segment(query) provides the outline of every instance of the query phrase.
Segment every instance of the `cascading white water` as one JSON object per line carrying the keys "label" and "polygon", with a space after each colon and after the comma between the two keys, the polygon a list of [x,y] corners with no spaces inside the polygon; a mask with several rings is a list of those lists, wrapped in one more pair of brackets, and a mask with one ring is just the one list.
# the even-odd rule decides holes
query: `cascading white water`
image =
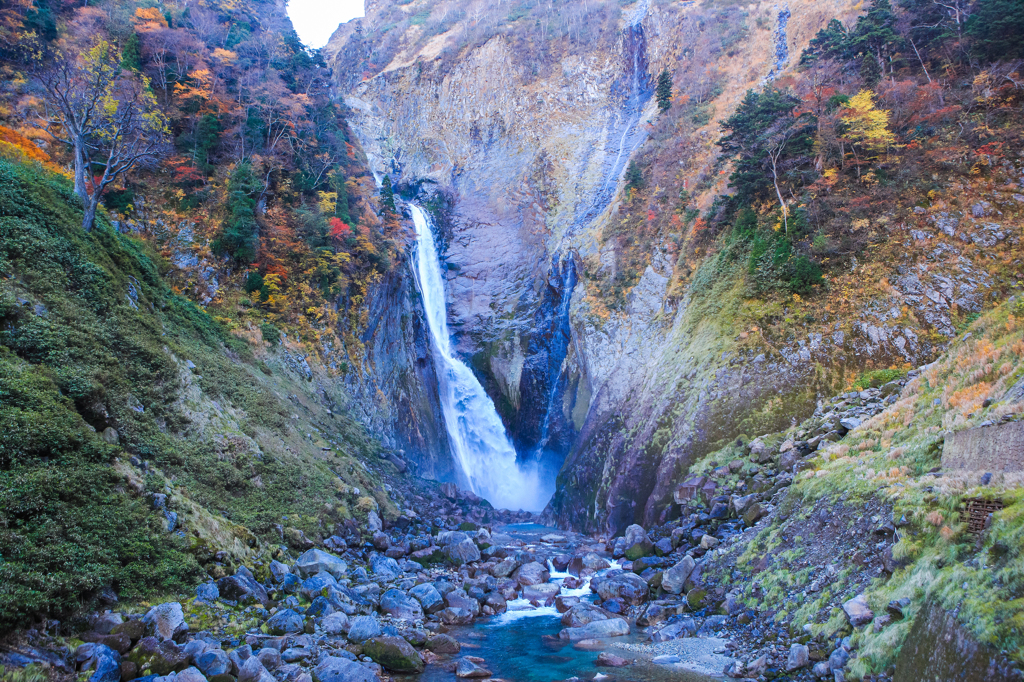
{"label": "cascading white water", "polygon": [[438,376],[440,401],[452,451],[470,489],[498,508],[521,509],[540,512],[554,492],[553,483],[543,483],[536,470],[525,470],[518,465],[515,451],[508,438],[493,403],[471,370],[453,352],[448,329],[444,281],[428,215],[419,206],[410,205],[417,236],[415,269],[430,332]]}

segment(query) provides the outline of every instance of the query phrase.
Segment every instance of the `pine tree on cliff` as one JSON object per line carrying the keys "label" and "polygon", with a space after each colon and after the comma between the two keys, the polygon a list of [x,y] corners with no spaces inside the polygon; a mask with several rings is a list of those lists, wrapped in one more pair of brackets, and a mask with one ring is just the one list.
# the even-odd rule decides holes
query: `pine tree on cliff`
{"label": "pine tree on cliff", "polygon": [[667,69],[664,69],[659,76],[656,91],[656,97],[660,111],[665,112],[670,108],[672,95],[672,79],[671,75]]}
{"label": "pine tree on cliff", "polygon": [[382,185],[380,194],[381,206],[386,214],[393,214],[397,212],[394,198],[394,194],[391,181],[389,176],[385,175],[382,182]]}

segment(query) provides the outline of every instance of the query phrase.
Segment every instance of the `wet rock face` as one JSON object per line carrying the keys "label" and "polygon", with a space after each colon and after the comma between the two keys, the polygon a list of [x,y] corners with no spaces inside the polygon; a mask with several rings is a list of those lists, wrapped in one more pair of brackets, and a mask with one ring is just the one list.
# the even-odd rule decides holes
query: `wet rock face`
{"label": "wet rock face", "polygon": [[913,627],[897,658],[894,679],[904,682],[922,682],[939,679],[962,680],[966,682],[1007,682],[1020,679],[1019,673],[1004,655],[980,643],[956,622],[956,617],[937,604],[929,602],[916,617]]}

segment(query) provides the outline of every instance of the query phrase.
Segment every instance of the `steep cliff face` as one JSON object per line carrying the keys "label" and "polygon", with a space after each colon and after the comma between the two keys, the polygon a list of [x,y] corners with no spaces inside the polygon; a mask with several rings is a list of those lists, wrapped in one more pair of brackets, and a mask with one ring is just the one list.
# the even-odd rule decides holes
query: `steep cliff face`
{"label": "steep cliff face", "polygon": [[[627,218],[636,213],[624,175],[629,160],[644,157],[689,194],[691,208],[705,211],[726,188],[727,171],[714,147],[720,125],[747,91],[784,74],[812,35],[835,15],[848,21],[858,14],[853,2],[732,5],[673,2],[567,6],[551,19],[542,9],[514,4],[498,10],[474,2],[442,6],[419,0],[405,5],[370,4],[366,18],[341,27],[328,48],[355,129],[374,169],[402,183],[434,185],[452,199],[447,253],[451,321],[459,347],[490,390],[522,458],[541,456],[561,471],[549,515],[559,524],[613,532],[634,521],[650,523],[670,514],[672,490],[691,461],[739,436],[781,427],[813,410],[817,399],[840,389],[864,367],[919,363],[932,356],[952,331],[956,315],[982,309],[994,280],[955,253],[911,255],[904,249],[899,272],[853,265],[832,287],[851,302],[845,313],[802,318],[799,299],[779,305],[779,334],[769,335],[743,288],[743,266],[713,255],[696,226],[657,236],[641,248]],[[659,116],[651,85],[663,68],[676,73],[676,100],[700,104],[673,128]],[[940,214],[909,214],[917,224],[928,224],[927,239],[944,240]],[[909,219],[892,238],[908,245],[921,237]],[[847,294],[865,277],[888,286],[870,294]],[[664,196],[647,210],[651,215],[678,200]],[[881,221],[894,226],[908,214],[895,212]]]}

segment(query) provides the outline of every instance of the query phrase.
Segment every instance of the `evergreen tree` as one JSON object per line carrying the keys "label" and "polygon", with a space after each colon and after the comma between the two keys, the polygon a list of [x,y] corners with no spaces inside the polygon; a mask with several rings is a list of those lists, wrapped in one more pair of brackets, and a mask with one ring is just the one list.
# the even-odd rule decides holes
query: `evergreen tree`
{"label": "evergreen tree", "polygon": [[793,116],[800,99],[789,93],[768,87],[762,94],[749,89],[737,110],[722,126],[726,134],[717,143],[727,155],[736,157],[730,183],[736,190],[736,199],[741,205],[764,199],[779,193],[775,186],[781,182],[798,180],[803,165],[811,160],[806,156],[813,147],[812,131],[815,121],[810,115]]}
{"label": "evergreen tree", "polygon": [[821,29],[811,41],[801,55],[800,64],[805,65],[820,60],[849,58],[848,40],[849,36],[845,26],[837,19],[832,19],[825,28]]}
{"label": "evergreen tree", "polygon": [[221,232],[212,245],[214,252],[227,254],[239,263],[248,264],[256,260],[258,245],[258,226],[255,219],[255,210],[256,202],[252,195],[258,190],[258,183],[249,163],[241,163],[234,170],[229,179],[227,188],[228,192],[227,206],[229,215],[222,228]]}
{"label": "evergreen tree", "polygon": [[901,40],[895,29],[895,17],[889,0],[873,0],[871,7],[866,14],[860,17],[854,30],[850,33],[849,40],[850,48],[853,54],[860,54],[873,56],[877,62],[880,77],[885,75],[887,58],[894,52]]}
{"label": "evergreen tree", "polygon": [[644,185],[644,181],[641,169],[635,160],[631,160],[627,168],[626,175],[626,183],[628,188],[635,190],[643,189]]}
{"label": "evergreen tree", "polygon": [[973,52],[983,58],[993,61],[1024,57],[1024,0],[987,0],[978,2],[974,14],[967,20],[967,33],[973,40]]}
{"label": "evergreen tree", "polygon": [[347,224],[353,223],[350,213],[346,177],[343,171],[339,169],[330,175],[331,188],[336,192],[336,203],[335,216]]}
{"label": "evergreen tree", "polygon": [[397,212],[394,198],[394,194],[391,181],[389,176],[385,175],[382,182],[381,192],[380,193],[381,205],[386,214],[393,214]]}
{"label": "evergreen tree", "polygon": [[141,71],[141,42],[137,33],[133,31],[125,41],[124,47],[122,51],[122,60],[121,62],[122,68],[138,72]]}
{"label": "evergreen tree", "polygon": [[672,89],[672,77],[666,67],[659,76],[656,91],[656,97],[659,109],[662,113],[666,111],[671,107]]}

